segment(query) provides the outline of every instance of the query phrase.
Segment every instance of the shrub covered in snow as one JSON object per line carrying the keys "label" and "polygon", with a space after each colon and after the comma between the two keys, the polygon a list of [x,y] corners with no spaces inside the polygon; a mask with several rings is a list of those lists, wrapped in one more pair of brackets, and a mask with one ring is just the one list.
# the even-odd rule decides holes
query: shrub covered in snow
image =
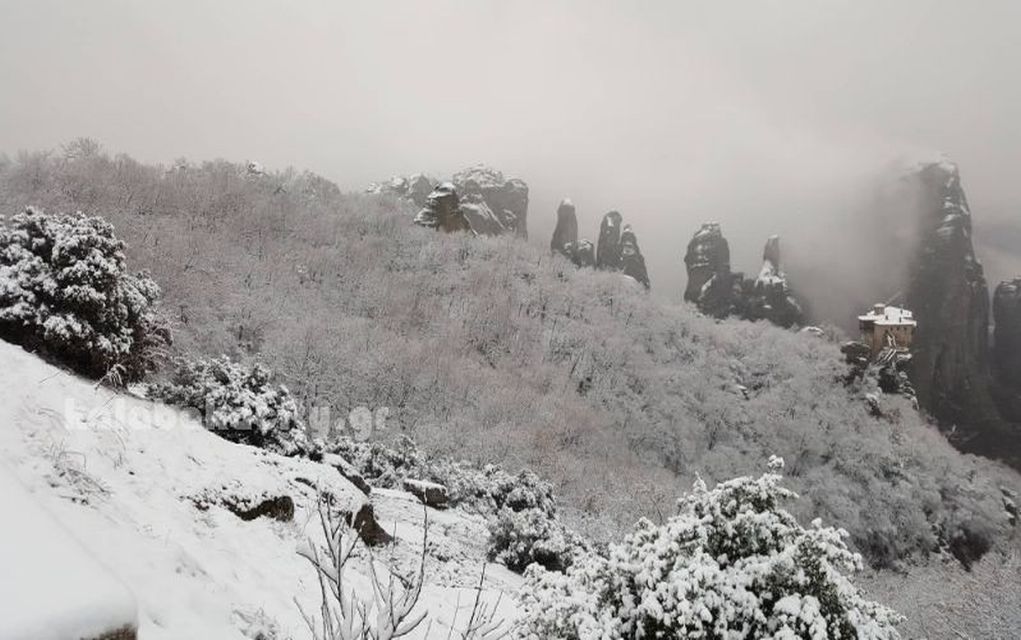
{"label": "shrub covered in snow", "polygon": [[385,488],[402,488],[405,479],[425,480],[443,485],[448,491],[449,503],[485,515],[490,521],[489,557],[520,573],[530,564],[537,563],[551,570],[562,570],[569,566],[578,550],[586,548],[586,543],[563,524],[559,518],[551,484],[527,469],[514,475],[493,464],[480,466],[464,461],[453,461],[430,458],[423,454],[411,439],[402,436],[392,448],[381,441],[365,442],[342,438],[331,447],[331,451],[344,457],[370,485]]}
{"label": "shrub covered in snow", "polygon": [[551,515],[534,508],[517,511],[503,507],[490,522],[489,555],[491,559],[502,563],[510,569],[520,573],[533,563],[552,571],[563,571],[572,564],[576,556],[588,550],[587,542],[564,525],[555,514]]}
{"label": "shrub covered in snow", "polygon": [[150,397],[171,404],[196,410],[200,413],[207,428],[230,440],[273,449],[290,456],[307,449],[307,437],[298,405],[285,386],[271,384],[272,372],[259,362],[248,365],[232,361],[224,356],[219,358],[179,362],[169,381],[153,385],[149,391]]}
{"label": "shrub covered in snow", "polygon": [[129,274],[126,270],[123,242],[115,236],[113,226],[102,218],[83,215],[50,215],[32,207],[0,223],[0,336],[9,341],[40,350],[80,372],[93,377],[109,376],[114,381],[127,382],[136,380],[155,368],[158,359],[170,342],[169,327],[157,312],[156,304],[161,292],[155,282],[145,273]]}
{"label": "shrub covered in snow", "polygon": [[690,494],[679,500],[679,513],[659,527],[646,520],[620,544],[612,545],[606,557],[590,554],[580,557],[565,575],[530,567],[522,597],[525,614],[523,638],[736,638],[887,639],[900,638],[895,628],[900,616],[879,604],[868,601],[846,576],[861,568],[861,559],[845,546],[845,531],[822,527],[818,519],[806,530],[779,503],[796,495],[780,486],[782,461],[773,457],[770,471],[759,478],[742,477],[720,484],[710,491],[700,480]]}

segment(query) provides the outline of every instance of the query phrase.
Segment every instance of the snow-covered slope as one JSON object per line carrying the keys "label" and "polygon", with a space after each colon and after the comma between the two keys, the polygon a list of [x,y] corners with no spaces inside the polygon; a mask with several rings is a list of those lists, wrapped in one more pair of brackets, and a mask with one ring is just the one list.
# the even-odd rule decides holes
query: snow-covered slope
{"label": "snow-covered slope", "polygon": [[10,474],[0,468],[0,513],[5,514],[5,522],[0,533],[0,565],[3,575],[0,585],[0,638],[44,640],[68,638],[94,637],[120,629],[134,629],[136,625],[136,604],[127,589],[75,541],[74,537],[52,518]]}
{"label": "snow-covered slope", "polygon": [[[303,460],[291,459],[222,440],[179,412],[150,402],[118,394],[61,371],[11,345],[0,342],[0,464],[7,469],[0,483],[24,485],[33,499],[74,535],[84,548],[128,587],[138,604],[139,637],[147,639],[209,638],[308,637],[294,599],[311,611],[317,610],[319,585],[309,565],[295,551],[317,535],[316,502],[319,492],[328,492],[354,513],[367,499],[332,467]],[[422,605],[432,621],[432,633],[444,636],[460,600],[462,621],[485,560],[486,527],[482,519],[456,511],[425,511],[408,493],[375,491],[370,497],[381,525],[396,534],[397,544],[376,550],[376,556],[398,568],[413,566],[421,547],[423,518],[429,518],[429,549]],[[519,578],[498,565],[487,567],[485,599],[500,600],[501,614],[513,619],[516,605],[508,594],[519,584]],[[265,499],[286,498],[293,500],[293,511],[246,520],[234,514],[258,507]],[[0,533],[0,547],[11,544],[26,532],[17,513],[5,513]],[[347,580],[369,593],[364,548]],[[43,565],[44,579],[59,582],[69,567]],[[10,603],[0,601],[0,619]]]}

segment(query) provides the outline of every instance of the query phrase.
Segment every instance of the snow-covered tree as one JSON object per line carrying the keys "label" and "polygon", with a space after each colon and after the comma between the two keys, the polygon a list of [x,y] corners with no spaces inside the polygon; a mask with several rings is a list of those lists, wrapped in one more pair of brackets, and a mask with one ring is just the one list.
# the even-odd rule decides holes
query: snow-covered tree
{"label": "snow-covered tree", "polygon": [[644,519],[621,544],[612,545],[607,556],[589,554],[575,562],[564,575],[531,566],[523,594],[525,621],[520,635],[526,638],[604,639],[615,638],[677,638],[736,639],[741,638],[882,640],[900,638],[895,628],[900,616],[883,606],[867,600],[846,576],[860,569],[862,560],[845,545],[846,531],[823,527],[818,519],[806,530],[780,504],[797,496],[780,485],[783,460],[773,457],[768,472],[758,478],[740,477],[708,489],[701,480],[679,502],[679,513],[659,527]]}
{"label": "snow-covered tree", "polygon": [[231,361],[227,356],[218,358],[179,362],[169,381],[152,386],[149,391],[150,397],[174,405],[190,408],[199,411],[207,428],[230,440],[271,448],[288,455],[300,452],[307,447],[307,436],[298,405],[285,386],[272,384],[272,372],[261,363],[245,364]]}
{"label": "snow-covered tree", "polygon": [[50,215],[30,207],[0,224],[0,336],[7,340],[40,350],[87,375],[126,382],[137,379],[155,367],[158,358],[170,341],[169,329],[155,308],[160,294],[158,285],[145,273],[131,274],[126,271],[124,243],[115,236],[113,226],[103,219],[78,213],[73,215]]}

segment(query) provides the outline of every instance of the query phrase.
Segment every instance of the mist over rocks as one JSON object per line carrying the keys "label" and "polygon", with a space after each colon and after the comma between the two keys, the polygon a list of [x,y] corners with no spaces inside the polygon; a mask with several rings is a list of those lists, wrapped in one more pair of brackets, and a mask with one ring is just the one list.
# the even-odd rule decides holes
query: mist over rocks
{"label": "mist over rocks", "polygon": [[914,253],[909,263],[908,276],[903,292],[904,302],[918,320],[910,372],[921,406],[928,411],[946,428],[955,428],[954,438],[965,450],[991,452],[998,449],[1007,429],[993,402],[989,361],[989,295],[982,266],[976,257],[972,243],[972,218],[957,166],[948,160],[923,164],[905,178],[917,193],[917,230]]}
{"label": "mist over rocks", "polygon": [[740,304],[740,315],[746,319],[752,320],[765,319],[783,327],[790,327],[805,321],[802,306],[792,292],[786,275],[781,268],[780,237],[775,234],[768,239],[763,252],[763,265],[756,280],[745,280],[742,284],[742,300]]}
{"label": "mist over rocks", "polygon": [[695,303],[701,312],[716,318],[723,318],[734,315],[750,321],[765,320],[786,328],[803,323],[805,315],[801,304],[793,294],[786,275],[781,268],[780,239],[776,234],[768,238],[763,253],[763,265],[756,279],[746,279],[741,272],[731,272],[729,244],[717,222],[705,222],[694,235],[688,245],[684,261],[687,269],[688,283],[684,293],[684,300]]}
{"label": "mist over rocks", "polygon": [[409,176],[395,176],[386,181],[370,184],[366,192],[372,194],[388,195],[407,200],[424,209],[428,208],[430,195],[441,186],[455,193],[463,216],[477,234],[493,236],[511,234],[527,239],[527,216],[529,189],[524,181],[516,178],[506,179],[502,172],[483,164],[477,164],[455,173],[450,180],[441,183],[425,174],[420,173]]}

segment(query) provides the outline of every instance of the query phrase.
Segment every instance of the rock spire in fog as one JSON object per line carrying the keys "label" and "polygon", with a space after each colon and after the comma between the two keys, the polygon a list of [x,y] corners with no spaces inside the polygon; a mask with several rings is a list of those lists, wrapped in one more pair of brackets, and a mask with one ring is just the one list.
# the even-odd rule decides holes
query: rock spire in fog
{"label": "rock spire in fog", "polygon": [[735,315],[748,320],[767,320],[782,327],[790,327],[804,321],[802,308],[791,290],[786,276],[781,268],[780,237],[774,235],[767,240],[763,254],[763,265],[756,279],[745,279],[741,272],[731,272],[729,245],[718,223],[708,222],[702,225],[689,243],[685,257],[688,281],[684,294],[685,300],[696,304],[703,313],[719,318]]}
{"label": "rock spire in fog", "polygon": [[715,317],[725,317],[733,311],[733,295],[734,277],[730,270],[730,255],[729,244],[723,235],[720,225],[715,222],[705,222],[689,241],[684,260],[688,276],[688,280],[684,295],[684,300],[695,303],[702,312]]}
{"label": "rock spire in fog", "polygon": [[919,325],[915,333],[911,376],[921,405],[947,427],[956,426],[956,436],[965,448],[982,451],[994,446],[995,432],[1002,426],[992,401],[988,351],[989,303],[985,277],[972,245],[972,217],[956,165],[944,161],[925,164],[906,178],[915,189],[918,200],[917,247],[910,263],[904,295],[905,306],[913,311]]}
{"label": "rock spire in fog", "polygon": [[565,198],[561,202],[557,210],[557,221],[550,245],[551,252],[560,253],[570,258],[573,250],[578,241],[578,224],[575,207],[571,199]]}
{"label": "rock spire in fog", "polygon": [[643,256],[638,245],[637,239],[630,225],[624,225],[621,235],[620,242],[621,266],[623,273],[641,283],[646,289],[650,289],[650,281]]}
{"label": "rock spire in fog", "polygon": [[620,239],[622,220],[622,215],[617,211],[610,211],[602,218],[596,250],[596,268],[607,270],[619,270],[621,265]]}
{"label": "rock spire in fog", "polygon": [[994,333],[993,364],[999,381],[1014,393],[1021,396],[1021,276],[1012,280],[1001,282],[996,288],[993,298],[993,315],[995,326]]}

